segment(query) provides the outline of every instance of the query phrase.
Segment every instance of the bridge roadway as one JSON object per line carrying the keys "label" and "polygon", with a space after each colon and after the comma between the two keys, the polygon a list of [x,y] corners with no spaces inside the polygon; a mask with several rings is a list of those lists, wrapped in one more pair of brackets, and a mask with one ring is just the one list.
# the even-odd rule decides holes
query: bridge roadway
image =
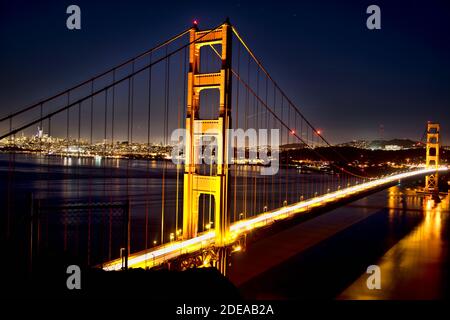
{"label": "bridge roadway", "polygon": [[[323,207],[332,203],[337,203],[345,199],[382,187],[387,186],[399,180],[421,176],[435,172],[434,169],[423,169],[405,172],[384,177],[364,183],[345,188],[320,196],[257,215],[251,218],[233,223],[230,227],[230,234],[231,240],[236,239],[240,236],[256,229],[264,227],[283,219],[302,213],[310,211],[311,209]],[[175,241],[143,251],[131,254],[128,259],[128,267],[133,268],[151,268],[162,264],[181,255],[195,252],[208,247],[214,244],[215,237],[214,230],[200,234],[200,235],[194,238],[186,240]],[[120,270],[122,267],[122,259],[117,259],[103,264],[103,269],[109,271]],[[440,167],[438,171],[447,171],[448,167]]]}

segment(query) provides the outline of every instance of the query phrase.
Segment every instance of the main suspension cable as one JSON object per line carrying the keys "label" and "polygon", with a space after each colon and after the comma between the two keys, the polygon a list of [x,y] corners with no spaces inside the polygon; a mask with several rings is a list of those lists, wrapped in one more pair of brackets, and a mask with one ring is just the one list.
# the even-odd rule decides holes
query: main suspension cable
{"label": "main suspension cable", "polygon": [[[327,145],[344,161],[348,162],[348,160],[330,144],[326,138],[312,125],[300,111],[297,107],[289,98],[273,78],[262,64],[260,60],[256,56],[240,35],[237,30],[233,25],[232,30],[235,35],[240,42],[244,47],[255,62],[272,82],[274,85],[280,92],[288,102],[289,106],[293,107],[297,114],[309,125],[316,135],[322,139],[325,143]],[[367,178],[369,177],[364,177]]]}

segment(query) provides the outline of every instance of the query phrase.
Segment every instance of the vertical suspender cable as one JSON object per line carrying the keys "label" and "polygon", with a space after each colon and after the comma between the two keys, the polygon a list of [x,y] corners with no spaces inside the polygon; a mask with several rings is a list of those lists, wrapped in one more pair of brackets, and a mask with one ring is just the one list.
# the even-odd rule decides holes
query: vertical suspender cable
{"label": "vertical suspender cable", "polygon": [[[165,74],[165,98],[164,121],[164,141],[165,147],[167,147],[168,129],[169,96],[170,74],[170,57],[168,57],[166,61]],[[164,218],[165,212],[165,185],[167,161],[165,159],[164,162],[162,184],[162,194],[161,217],[161,245],[164,241]],[[167,54],[167,46],[166,48],[166,56]]]}
{"label": "vertical suspender cable", "polygon": [[[237,154],[238,153],[234,154],[236,150],[237,153],[239,151],[234,148],[233,147],[234,165],[234,183],[233,206],[233,217],[235,222],[237,219],[237,187],[238,163]],[[235,129],[239,129],[239,101],[240,85],[238,80],[237,82],[236,101],[235,112],[235,116],[236,122]],[[240,71],[240,49],[241,47],[238,43],[237,68],[239,74]],[[228,142],[233,144],[233,140]]]}

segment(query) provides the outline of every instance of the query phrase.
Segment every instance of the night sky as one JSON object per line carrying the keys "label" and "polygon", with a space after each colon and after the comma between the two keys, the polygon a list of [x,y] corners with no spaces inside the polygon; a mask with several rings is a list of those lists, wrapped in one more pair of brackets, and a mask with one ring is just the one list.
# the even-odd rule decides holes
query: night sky
{"label": "night sky", "polygon": [[[279,1],[128,1],[40,1],[0,0],[0,115],[5,115],[73,85],[147,49],[190,26],[194,19],[198,19],[200,28],[214,27],[228,16],[284,90],[313,124],[322,129],[326,137],[333,143],[362,138],[375,139],[380,137],[380,125],[384,126],[383,138],[403,138],[420,139],[426,122],[430,120],[441,122],[444,144],[450,144],[450,5],[447,0],[405,1]],[[72,32],[66,28],[66,7],[71,4],[80,5],[82,14],[82,30]],[[366,7],[371,4],[380,5],[382,29],[373,31],[366,28]]]}

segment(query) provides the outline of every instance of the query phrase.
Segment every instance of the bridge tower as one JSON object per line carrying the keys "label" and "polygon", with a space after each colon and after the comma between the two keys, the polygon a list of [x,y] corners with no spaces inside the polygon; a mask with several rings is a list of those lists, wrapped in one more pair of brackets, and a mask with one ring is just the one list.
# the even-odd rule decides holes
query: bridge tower
{"label": "bridge tower", "polygon": [[438,178],[439,156],[439,147],[440,143],[439,138],[440,125],[437,123],[428,122],[427,127],[427,133],[426,156],[426,168],[429,169],[435,168],[436,172],[432,174],[426,176],[425,189],[426,192],[432,192],[430,193],[438,192]]}
{"label": "bridge tower", "polygon": [[[228,184],[228,138],[225,131],[231,126],[231,56],[232,42],[231,26],[228,21],[217,29],[200,31],[194,26],[190,31],[189,66],[187,89],[187,104],[186,127],[187,131],[185,153],[185,163],[183,203],[183,239],[189,239],[196,236],[198,232],[199,208],[200,196],[203,194],[212,195],[214,199],[214,219],[213,224],[215,232],[215,244],[220,247],[227,245],[230,221],[229,215]],[[205,136],[215,138],[217,142],[215,157],[216,161],[213,174],[209,176],[200,174],[198,167],[198,155],[202,148],[201,141]],[[199,119],[200,99],[200,91],[213,89],[220,91],[219,114],[218,119],[208,120]],[[221,45],[221,69],[214,73],[205,73],[200,70],[201,52],[203,46]]]}

